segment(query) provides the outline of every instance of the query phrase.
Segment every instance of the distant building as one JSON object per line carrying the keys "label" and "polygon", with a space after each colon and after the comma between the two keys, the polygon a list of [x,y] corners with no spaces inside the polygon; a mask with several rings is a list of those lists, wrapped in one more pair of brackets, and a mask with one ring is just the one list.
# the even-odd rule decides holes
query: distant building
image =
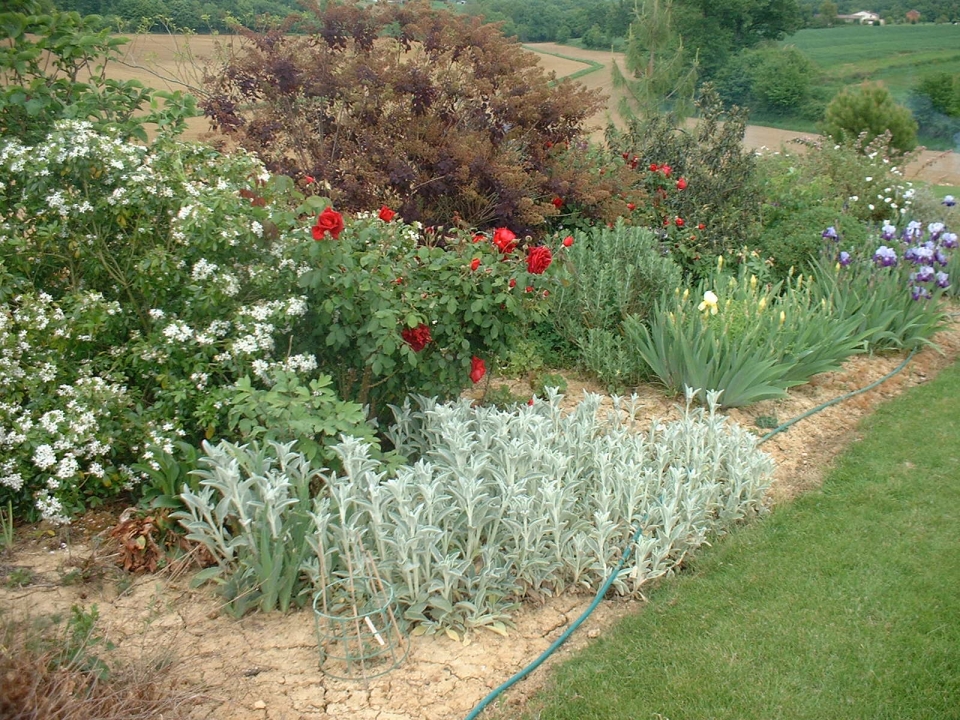
{"label": "distant building", "polygon": [[837,19],[849,23],[857,23],[863,25],[883,25],[884,22],[877,13],[866,11],[862,11],[849,15],[837,15]]}
{"label": "distant building", "polygon": [[908,22],[913,23],[919,22],[921,15],[917,10],[913,9],[905,13],[905,16]]}

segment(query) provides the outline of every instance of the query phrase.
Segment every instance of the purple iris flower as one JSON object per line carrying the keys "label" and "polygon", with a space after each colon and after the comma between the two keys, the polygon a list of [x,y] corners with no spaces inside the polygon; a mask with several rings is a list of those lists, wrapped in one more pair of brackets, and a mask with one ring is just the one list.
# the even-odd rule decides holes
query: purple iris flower
{"label": "purple iris flower", "polygon": [[914,285],[911,290],[911,295],[914,300],[927,299],[933,296],[931,294],[924,286]]}
{"label": "purple iris flower", "polygon": [[896,229],[889,221],[885,221],[882,230],[881,235],[882,239],[888,241],[892,239],[896,236]]}
{"label": "purple iris flower", "polygon": [[941,245],[946,248],[950,249],[958,247],[958,237],[956,233],[947,232],[942,235],[941,240]]}
{"label": "purple iris flower", "polygon": [[838,241],[839,237],[837,230],[834,226],[831,226],[822,232],[822,238],[831,240],[835,242]]}
{"label": "purple iris flower", "polygon": [[947,273],[943,272],[936,272],[936,285],[940,288],[945,288],[949,287],[949,277]]}
{"label": "purple iris flower", "polygon": [[841,266],[845,267],[850,265],[852,258],[849,252],[845,251],[841,251],[838,256],[838,262]]}
{"label": "purple iris flower", "polygon": [[935,276],[935,272],[931,266],[921,266],[916,273],[912,273],[911,279],[921,283],[925,283],[933,281]]}
{"label": "purple iris flower", "polygon": [[923,246],[916,247],[914,255],[916,259],[914,261],[917,263],[925,265],[932,265],[934,258],[934,249],[926,245],[921,245]]}
{"label": "purple iris flower", "polygon": [[919,262],[917,255],[917,248],[911,245],[905,249],[904,254],[904,260],[915,263]]}
{"label": "purple iris flower", "polygon": [[897,262],[897,257],[896,253],[893,249],[886,246],[881,246],[875,253],[874,258],[874,262],[883,267],[889,267],[895,265]]}
{"label": "purple iris flower", "polygon": [[906,238],[913,240],[919,239],[921,237],[923,232],[922,225],[919,221],[911,221],[908,225],[905,234]]}
{"label": "purple iris flower", "polygon": [[930,235],[930,240],[936,241],[940,236],[943,232],[945,228],[944,224],[940,222],[936,222],[934,223],[930,223],[927,228]]}
{"label": "purple iris flower", "polygon": [[934,253],[934,263],[941,266],[946,266],[948,259],[946,255],[941,248],[937,248]]}
{"label": "purple iris flower", "polygon": [[951,195],[946,195],[943,200],[942,204],[948,207],[952,207],[956,205],[956,199]]}

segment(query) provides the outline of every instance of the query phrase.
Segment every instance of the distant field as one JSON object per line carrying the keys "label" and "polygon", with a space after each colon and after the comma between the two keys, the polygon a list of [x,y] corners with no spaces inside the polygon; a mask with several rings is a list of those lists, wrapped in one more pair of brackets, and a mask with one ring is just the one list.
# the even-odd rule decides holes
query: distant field
{"label": "distant field", "polygon": [[870,26],[845,25],[841,27],[803,30],[783,41],[784,45],[793,45],[802,51],[824,71],[826,84],[839,87],[869,80],[882,81],[899,100],[903,100],[911,88],[925,75],[941,72],[960,73],[960,25]]}

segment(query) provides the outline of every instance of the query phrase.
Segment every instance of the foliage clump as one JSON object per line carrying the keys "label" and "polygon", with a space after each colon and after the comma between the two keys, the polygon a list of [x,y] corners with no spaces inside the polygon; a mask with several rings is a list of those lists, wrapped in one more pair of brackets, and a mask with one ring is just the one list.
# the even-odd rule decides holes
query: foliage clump
{"label": "foliage clump", "polygon": [[865,146],[875,138],[889,132],[891,137],[890,145],[898,151],[907,152],[917,146],[917,124],[909,110],[895,102],[888,89],[880,84],[866,83],[860,86],[843,90],[827,105],[822,131],[838,143],[852,143],[860,138],[861,145]]}
{"label": "foliage clump", "polygon": [[[758,511],[773,468],[768,456],[756,449],[756,438],[711,410],[690,409],[680,421],[638,428],[639,399],[615,399],[612,411],[599,413],[600,396],[588,396],[571,415],[561,408],[561,397],[552,391],[548,398],[509,411],[473,406],[468,400],[443,404],[424,399],[395,409],[396,421],[386,433],[408,462],[392,468],[371,455],[369,445],[349,437],[338,448],[342,472],[324,474],[322,490],[310,506],[295,490],[308,485],[309,465],[287,447],[208,446],[200,492],[183,494],[188,510],[178,516],[196,540],[204,544],[219,563],[202,577],[216,576],[239,612],[254,602],[303,602],[302,584],[283,584],[296,580],[295,553],[302,552],[304,536],[311,549],[302,566],[315,589],[335,581],[372,558],[384,580],[392,586],[405,619],[424,628],[462,631],[483,627],[504,633],[512,609],[525,598],[540,598],[572,588],[597,589],[624,548],[634,542],[633,554],[612,587],[619,593],[636,593],[648,581],[672,572],[685,556],[710,538]],[[254,589],[253,600],[232,593]]]}
{"label": "foliage clump", "polygon": [[327,189],[337,206],[349,210],[371,209],[385,203],[396,209],[406,221],[477,227],[507,226],[519,233],[539,227],[558,214],[555,197],[587,216],[604,216],[613,192],[605,178],[572,171],[570,156],[586,151],[579,144],[583,121],[603,104],[599,95],[567,80],[553,81],[537,65],[536,57],[502,36],[497,26],[413,4],[331,5],[310,7],[311,16],[300,21],[309,33],[290,36],[283,28],[260,35],[248,33],[245,52],[231,59],[209,84],[204,109],[216,126],[245,148],[257,151],[270,170],[296,178],[311,177]]}

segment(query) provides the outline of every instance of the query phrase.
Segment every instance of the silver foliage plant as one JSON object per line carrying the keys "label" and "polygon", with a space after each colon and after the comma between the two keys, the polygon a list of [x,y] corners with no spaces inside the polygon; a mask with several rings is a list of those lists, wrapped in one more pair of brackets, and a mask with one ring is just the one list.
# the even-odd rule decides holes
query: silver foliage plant
{"label": "silver foliage plant", "polygon": [[[774,466],[770,458],[756,448],[756,438],[717,413],[717,393],[708,394],[708,408],[692,408],[692,390],[682,420],[654,424],[645,432],[638,432],[638,398],[613,398],[613,410],[600,412],[600,396],[588,394],[571,414],[561,410],[562,396],[552,390],[546,399],[511,411],[472,406],[468,400],[443,404],[420,397],[395,410],[396,421],[387,434],[409,463],[393,469],[371,455],[369,444],[347,437],[336,448],[344,470],[329,474],[309,513],[313,525],[304,538],[313,551],[301,567],[317,589],[341,575],[373,564],[394,589],[404,617],[425,630],[486,627],[504,633],[511,611],[523,600],[575,589],[597,590],[641,525],[644,529],[613,586],[621,594],[639,593],[644,583],[672,572],[688,553],[733,524],[758,512]],[[228,563],[233,540],[222,530],[227,516],[215,507],[248,519],[236,504],[237,493],[223,482],[239,475],[214,471],[221,458],[236,467],[236,454],[212,453],[209,470],[200,482],[207,489],[188,499],[190,533]]]}

